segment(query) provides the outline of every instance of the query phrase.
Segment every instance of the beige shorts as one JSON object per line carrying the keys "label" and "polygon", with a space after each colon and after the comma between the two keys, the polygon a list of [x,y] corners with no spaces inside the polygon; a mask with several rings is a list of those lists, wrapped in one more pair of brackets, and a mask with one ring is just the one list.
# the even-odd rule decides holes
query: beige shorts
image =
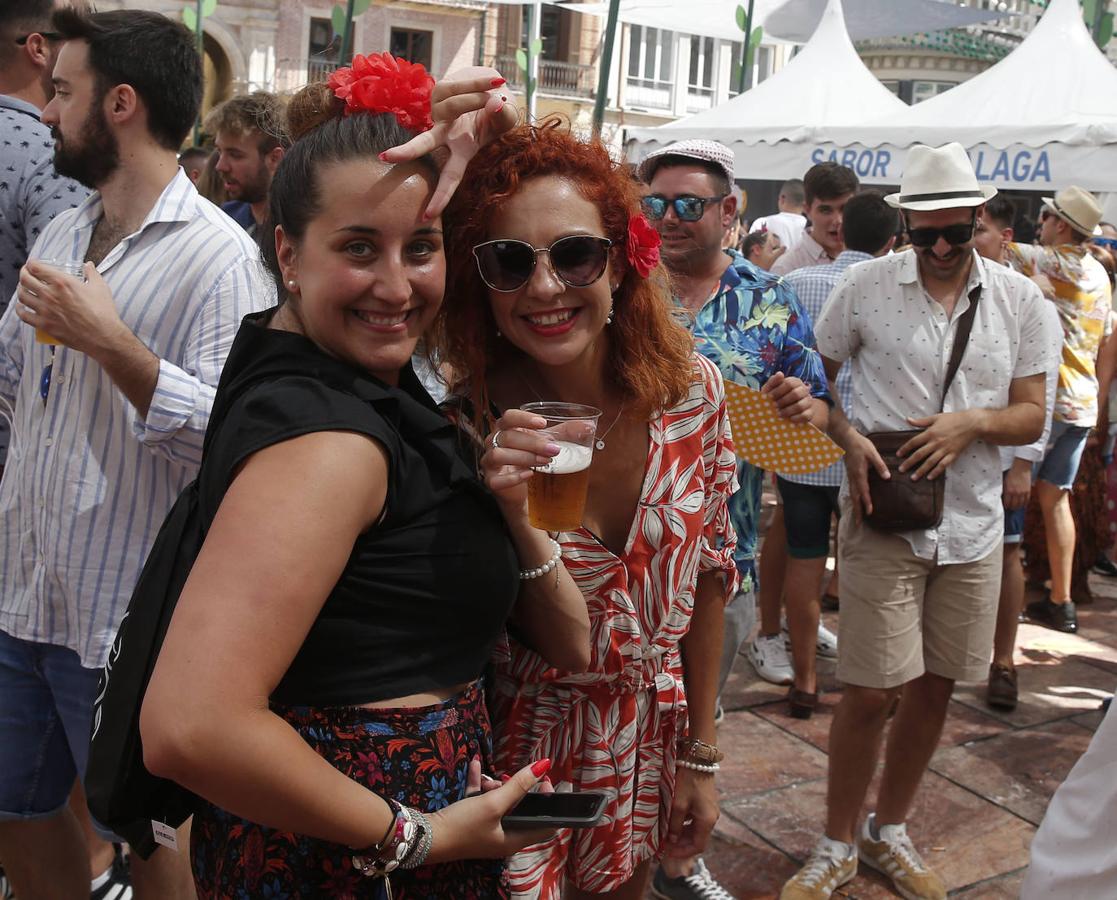
{"label": "beige shorts", "polygon": [[987,677],[997,612],[1003,555],[1000,543],[986,558],[966,563],[943,565],[916,556],[905,538],[855,523],[852,513],[839,518],[839,548],[841,581],[839,679],[845,683],[872,688],[893,688],[928,672],[957,681],[976,681]]}

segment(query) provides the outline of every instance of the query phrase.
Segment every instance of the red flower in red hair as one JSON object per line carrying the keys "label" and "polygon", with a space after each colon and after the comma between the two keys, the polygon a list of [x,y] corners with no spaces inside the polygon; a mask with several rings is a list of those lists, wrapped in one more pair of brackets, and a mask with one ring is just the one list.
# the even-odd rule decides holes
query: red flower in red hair
{"label": "red flower in red hair", "polygon": [[659,234],[642,214],[630,216],[626,252],[628,262],[642,278],[647,278],[659,262],[661,239]]}
{"label": "red flower in red hair", "polygon": [[340,68],[330,76],[328,84],[336,96],[346,103],[345,115],[362,111],[394,114],[401,126],[414,131],[424,131],[434,127],[431,115],[431,97],[434,81],[422,64],[414,64],[386,53],[354,56],[351,67]]}

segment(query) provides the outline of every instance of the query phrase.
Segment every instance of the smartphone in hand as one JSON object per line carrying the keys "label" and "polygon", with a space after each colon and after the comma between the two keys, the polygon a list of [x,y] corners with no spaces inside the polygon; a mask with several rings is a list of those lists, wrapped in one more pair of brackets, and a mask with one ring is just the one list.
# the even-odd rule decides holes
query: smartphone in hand
{"label": "smartphone in hand", "polygon": [[595,791],[579,792],[529,793],[500,821],[505,830],[543,828],[587,828],[598,824],[603,816],[608,797],[607,792]]}

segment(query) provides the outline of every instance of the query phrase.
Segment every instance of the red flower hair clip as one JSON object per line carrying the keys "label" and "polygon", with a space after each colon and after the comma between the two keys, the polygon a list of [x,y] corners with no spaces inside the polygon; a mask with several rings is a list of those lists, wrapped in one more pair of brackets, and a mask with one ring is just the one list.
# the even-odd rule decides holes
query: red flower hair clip
{"label": "red flower hair clip", "polygon": [[642,214],[631,215],[629,220],[626,253],[628,262],[642,278],[647,278],[659,262],[661,239],[659,234]]}
{"label": "red flower hair clip", "polygon": [[415,64],[386,53],[354,56],[351,66],[340,68],[330,75],[328,85],[337,97],[345,102],[345,115],[363,111],[374,113],[393,113],[400,125],[414,131],[425,131],[433,127],[431,112],[431,97],[434,81],[422,64]]}

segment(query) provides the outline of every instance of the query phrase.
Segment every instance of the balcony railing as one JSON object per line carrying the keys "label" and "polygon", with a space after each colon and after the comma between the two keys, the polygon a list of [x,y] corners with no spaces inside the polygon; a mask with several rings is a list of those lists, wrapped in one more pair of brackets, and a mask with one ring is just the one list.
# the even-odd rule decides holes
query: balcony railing
{"label": "balcony railing", "polygon": [[[545,59],[539,59],[539,83],[538,88],[540,92],[564,96],[593,97],[596,86],[596,68],[592,66]],[[497,56],[492,65],[499,70],[514,88],[523,88],[523,76],[518,67],[514,55]]]}
{"label": "balcony railing", "polygon": [[282,58],[277,60],[273,81],[272,90],[279,92],[288,92],[296,90],[309,83],[327,80],[329,76],[338,66],[337,62],[319,59],[297,58]]}

